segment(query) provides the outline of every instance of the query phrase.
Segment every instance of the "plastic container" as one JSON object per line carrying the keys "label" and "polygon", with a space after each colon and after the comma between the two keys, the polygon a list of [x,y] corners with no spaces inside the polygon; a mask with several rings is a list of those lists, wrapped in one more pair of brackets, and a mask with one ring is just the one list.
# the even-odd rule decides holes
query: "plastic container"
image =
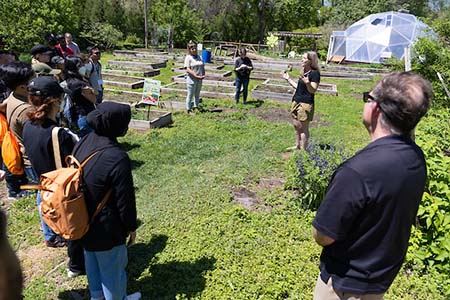
{"label": "plastic container", "polygon": [[211,63],[211,51],[209,50],[202,50],[202,59],[204,63]]}

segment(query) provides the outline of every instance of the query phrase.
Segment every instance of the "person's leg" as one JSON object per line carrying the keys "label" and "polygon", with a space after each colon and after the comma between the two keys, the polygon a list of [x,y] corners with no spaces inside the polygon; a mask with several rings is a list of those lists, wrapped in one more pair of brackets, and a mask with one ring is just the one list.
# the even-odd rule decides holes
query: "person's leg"
{"label": "person's leg", "polygon": [[100,272],[103,291],[106,300],[123,300],[126,295],[126,291],[127,285],[125,268],[128,262],[127,255],[127,250],[125,245],[119,245],[107,251],[101,251],[95,252],[97,259]]}
{"label": "person's leg", "polygon": [[302,121],[304,122],[299,122],[301,123],[300,132],[300,148],[304,150],[306,150],[308,146],[309,140],[309,135],[310,137],[309,130],[309,121]]}
{"label": "person's leg", "polygon": [[91,299],[104,299],[102,287],[101,275],[100,270],[95,252],[84,250],[85,260],[85,265],[86,273],[88,281],[88,285]]}
{"label": "person's leg", "polygon": [[243,103],[246,104],[248,93],[249,78],[247,78],[243,80]]}
{"label": "person's leg", "polygon": [[30,165],[25,165],[24,167],[24,171],[28,179],[28,183],[31,184],[38,184],[39,182],[39,178],[36,173],[36,172],[32,166]]}
{"label": "person's leg", "polygon": [[75,240],[73,241],[68,241],[67,249],[67,253],[69,258],[69,261],[68,268],[70,272],[68,272],[69,277],[74,277],[85,273],[85,267],[84,250],[79,240]]}
{"label": "person's leg", "polygon": [[202,84],[202,80],[198,80],[195,84],[194,102],[194,108],[198,108],[198,107],[200,100],[200,95]]}
{"label": "person's leg", "polygon": [[301,142],[302,124],[303,123],[299,122],[296,118],[293,118],[292,121],[295,131],[295,141],[297,149],[302,149],[301,146],[302,143]]}
{"label": "person's leg", "polygon": [[39,215],[41,222],[42,232],[43,230],[44,241],[49,242],[54,242],[57,236],[55,232],[46,224],[42,217],[41,206],[42,199],[41,198],[41,193],[39,190],[36,196],[36,201],[38,208]]}
{"label": "person's leg", "polygon": [[20,196],[21,191],[20,186],[28,183],[28,180],[26,175],[25,174],[19,175],[15,175],[10,172],[5,165],[4,163],[3,165],[3,169],[5,172],[5,178],[6,184],[8,191],[8,198],[13,199]]}
{"label": "person's leg", "polygon": [[191,105],[192,99],[194,95],[194,83],[187,83],[187,90],[186,105],[186,109],[188,112],[191,111]]}
{"label": "person's leg", "polygon": [[313,300],[340,300],[340,298],[335,292],[332,286],[332,278],[330,277],[327,283],[323,282],[319,274],[316,284],[316,287],[315,287]]}
{"label": "person's leg", "polygon": [[240,91],[242,83],[242,81],[237,77],[236,76],[235,83],[235,103],[237,104],[239,103]]}

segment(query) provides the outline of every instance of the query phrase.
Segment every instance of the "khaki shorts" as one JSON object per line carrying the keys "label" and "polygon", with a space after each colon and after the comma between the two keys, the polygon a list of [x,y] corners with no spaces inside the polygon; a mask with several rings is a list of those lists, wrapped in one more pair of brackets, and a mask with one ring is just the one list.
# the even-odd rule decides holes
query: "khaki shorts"
{"label": "khaki shorts", "polygon": [[291,110],[290,110],[292,118],[296,119],[301,122],[307,121],[311,121],[313,120],[314,112],[314,105],[312,104],[302,103],[298,103],[294,101],[292,101]]}

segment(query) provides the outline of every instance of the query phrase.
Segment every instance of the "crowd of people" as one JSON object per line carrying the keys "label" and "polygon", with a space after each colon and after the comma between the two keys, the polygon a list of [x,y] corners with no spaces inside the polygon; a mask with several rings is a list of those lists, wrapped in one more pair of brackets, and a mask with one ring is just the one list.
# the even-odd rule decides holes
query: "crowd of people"
{"label": "crowd of people", "polygon": [[[72,277],[87,274],[91,300],[132,300],[141,298],[140,292],[126,295],[127,238],[130,245],[135,241],[137,228],[135,195],[129,157],[117,142],[117,138],[126,134],[131,117],[130,106],[111,102],[102,103],[102,88],[100,53],[99,47],[91,47],[84,56],[70,34],[60,35],[47,34],[47,45],[36,45],[31,49],[32,63],[18,62],[14,55],[0,50],[0,109],[6,116],[11,130],[19,141],[25,168],[23,175],[11,174],[7,168],[3,168],[10,200],[23,196],[20,186],[28,182],[36,182],[39,175],[52,170],[70,153],[81,162],[96,152],[100,152],[86,164],[84,174],[86,204],[89,215],[93,215],[101,200],[110,193],[105,206],[94,219],[86,235],[78,241],[65,241],[41,220],[45,244],[50,247],[68,247],[69,264],[67,276]],[[425,186],[427,175],[424,155],[411,137],[415,127],[428,110],[433,93],[430,83],[418,75],[407,72],[387,74],[372,90],[363,94],[364,107],[361,120],[369,134],[372,142],[341,165],[334,173],[323,201],[312,224],[316,242],[324,248],[320,258],[320,271],[314,293],[314,300],[382,299],[398,272],[405,258],[410,233]],[[296,135],[296,148],[302,151],[308,150],[309,126],[314,114],[314,95],[320,83],[320,74],[317,53],[307,52],[302,56],[300,75],[296,83],[286,72],[281,75],[295,90],[290,111]],[[200,100],[199,95],[206,70],[195,43],[189,42],[185,61],[187,89],[186,108],[188,112],[198,109]],[[10,281],[22,282],[19,266],[7,241],[4,216],[0,215],[0,252],[10,256],[9,264],[14,271],[0,273],[0,285]],[[240,49],[240,56],[236,61],[236,103],[239,102],[242,87],[243,100],[246,104],[248,83],[253,66],[244,49]],[[54,152],[53,133],[58,127],[59,156]],[[41,195],[37,192],[36,200],[39,206]]]}
{"label": "crowd of people", "polygon": [[[135,198],[130,159],[118,143],[117,138],[126,134],[131,117],[130,105],[102,101],[103,82],[101,78],[100,49],[95,46],[88,48],[86,55],[82,53],[70,34],[60,35],[46,34],[46,45],[40,44],[31,48],[32,63],[17,61],[17,57],[11,53],[0,49],[0,112],[6,116],[9,128],[18,142],[24,167],[24,174],[14,174],[2,163],[10,202],[24,196],[29,196],[32,192],[20,189],[27,183],[38,183],[40,175],[54,170],[59,166],[65,166],[66,156],[71,154],[80,162],[93,153],[97,153],[83,168],[84,195],[89,216],[93,216],[102,198],[106,197],[106,203],[98,214],[92,219],[88,232],[79,240],[66,240],[52,230],[42,217],[41,206],[42,196],[40,190],[36,196],[44,242],[47,247],[66,247],[69,260],[66,275],[70,278],[82,275],[87,275],[91,300],[136,300],[142,298],[139,292],[127,296],[127,283],[125,270],[127,263],[127,244],[133,244],[136,236],[137,218]],[[0,274],[0,294],[5,282],[9,282],[16,290],[5,299],[15,300],[20,298],[22,279],[19,265],[16,259],[10,261],[11,270]],[[4,217],[0,215],[1,234],[0,245],[10,257],[14,254],[7,243]]]}

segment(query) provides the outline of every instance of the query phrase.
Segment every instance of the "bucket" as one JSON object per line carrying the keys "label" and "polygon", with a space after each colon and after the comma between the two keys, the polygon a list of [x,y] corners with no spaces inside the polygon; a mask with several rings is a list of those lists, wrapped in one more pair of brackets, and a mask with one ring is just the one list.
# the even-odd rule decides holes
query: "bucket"
{"label": "bucket", "polygon": [[202,50],[202,59],[204,63],[211,63],[211,51],[209,50]]}

